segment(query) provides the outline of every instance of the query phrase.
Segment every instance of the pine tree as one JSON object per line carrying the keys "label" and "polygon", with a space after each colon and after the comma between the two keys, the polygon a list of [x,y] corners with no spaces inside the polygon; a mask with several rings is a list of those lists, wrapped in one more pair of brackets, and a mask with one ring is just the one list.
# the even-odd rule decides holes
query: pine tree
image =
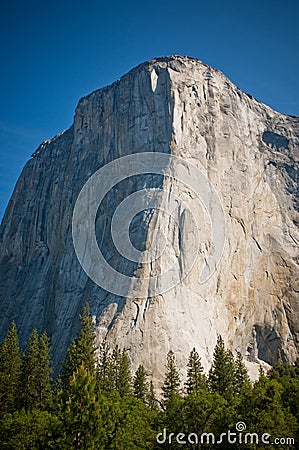
{"label": "pine tree", "polygon": [[26,411],[34,409],[46,410],[52,406],[52,391],[51,368],[49,344],[49,340],[46,333],[43,333],[39,341],[37,330],[33,329],[26,348],[22,356],[21,377],[21,385],[22,389],[20,397],[21,397],[21,406],[25,408]]}
{"label": "pine tree", "polygon": [[101,450],[106,448],[105,441],[105,430],[103,427],[103,420],[96,396],[96,378],[81,364],[73,373],[66,392],[67,401],[61,415],[61,421],[63,425],[63,438],[59,447],[64,449],[79,448],[91,450]]}
{"label": "pine tree", "polygon": [[[154,417],[143,402],[131,396],[120,397],[117,393],[113,398],[112,416],[114,419],[114,427],[109,436],[110,438],[106,449],[129,450],[147,450],[157,448],[154,443],[155,441],[155,437],[157,433],[152,430],[151,425]],[[107,423],[111,423],[110,419]]]}
{"label": "pine tree", "polygon": [[38,372],[39,374],[39,343],[37,330],[33,329],[28,341],[27,346],[22,356],[22,361],[21,384],[22,388],[21,397],[21,406],[25,408],[26,411],[31,410],[38,407],[40,399],[40,395],[38,387],[39,383]]}
{"label": "pine tree", "polygon": [[186,390],[188,395],[193,393],[198,394],[199,390],[207,387],[207,383],[203,367],[201,363],[200,357],[198,353],[194,347],[190,354],[187,367],[187,373]]}
{"label": "pine tree", "polygon": [[158,409],[158,401],[156,398],[153,384],[152,379],[149,384],[149,387],[147,396],[146,403],[150,411],[157,411]]}
{"label": "pine tree", "polygon": [[83,364],[86,369],[93,375],[95,372],[96,361],[95,354],[94,334],[90,312],[89,305],[87,304],[84,309],[83,314],[80,318],[81,319],[80,330],[77,336],[70,345],[65,362],[63,367],[62,376],[64,387],[67,387],[68,383],[76,369]]}
{"label": "pine tree", "polygon": [[118,386],[118,392],[119,392],[121,396],[123,396],[131,394],[132,388],[132,384],[131,367],[129,358],[127,353],[124,349],[121,354],[120,365],[119,375]]}
{"label": "pine tree", "polygon": [[234,387],[234,392],[238,394],[244,392],[250,388],[250,380],[247,369],[246,369],[243,358],[240,352],[237,352],[236,358],[235,361],[235,366]]}
{"label": "pine tree", "polygon": [[111,359],[112,369],[111,371],[114,389],[117,392],[122,396],[129,395],[131,392],[131,387],[132,381],[131,377],[130,362],[127,353],[123,350],[121,352],[117,345],[113,350]]}
{"label": "pine tree", "polygon": [[133,382],[133,392],[135,397],[145,402],[148,397],[148,393],[149,389],[147,381],[147,375],[145,369],[143,365],[139,365],[139,366],[135,374]]}
{"label": "pine tree", "polygon": [[52,396],[52,400],[53,410],[56,412],[62,411],[65,398],[65,394],[63,390],[63,383],[61,375],[59,374],[55,382]]}
{"label": "pine tree", "polygon": [[19,343],[15,322],[12,323],[6,338],[0,346],[0,403],[1,407],[0,418],[4,413],[13,412],[17,407],[20,376],[21,361]]}
{"label": "pine tree", "polygon": [[296,366],[283,363],[280,363],[275,365],[268,371],[267,376],[270,379],[274,379],[281,380],[282,378],[289,377],[296,377]]}
{"label": "pine tree", "polygon": [[38,366],[37,371],[39,398],[39,410],[48,410],[52,405],[52,383],[51,374],[52,370],[51,365],[49,344],[49,340],[46,332],[44,332],[41,337],[39,343],[39,362]]}
{"label": "pine tree", "polygon": [[110,352],[110,348],[107,342],[103,341],[99,349],[99,354],[97,360],[97,368],[96,372],[97,382],[97,388],[100,393],[108,395],[112,393],[114,389],[113,379],[112,360]]}
{"label": "pine tree", "polygon": [[[295,417],[291,414],[289,406],[285,407],[282,400],[283,390],[283,385],[277,380],[273,379],[269,380],[266,376],[261,376],[250,391],[248,396],[243,397],[244,403],[240,412],[243,421],[248,425],[246,431],[251,431],[261,435],[266,429],[270,436],[285,436],[294,437],[298,431],[298,424]],[[293,448],[298,447],[286,443],[285,445],[275,446],[278,448]]]}
{"label": "pine tree", "polygon": [[176,365],[176,361],[174,351],[170,350],[167,355],[166,374],[165,373],[164,383],[162,387],[163,396],[166,403],[174,394],[179,394],[180,381],[180,377],[179,372]]}
{"label": "pine tree", "polygon": [[221,336],[218,334],[217,343],[214,350],[213,361],[212,366],[209,372],[209,384],[212,391],[217,392],[225,398],[227,399],[231,399],[234,389],[234,382],[235,372],[233,355],[230,351],[225,349],[224,342]]}

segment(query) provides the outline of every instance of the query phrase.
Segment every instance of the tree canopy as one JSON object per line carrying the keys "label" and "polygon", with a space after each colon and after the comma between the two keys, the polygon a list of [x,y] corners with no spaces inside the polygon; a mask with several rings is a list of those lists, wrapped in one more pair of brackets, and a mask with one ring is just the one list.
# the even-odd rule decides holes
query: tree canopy
{"label": "tree canopy", "polygon": [[[126,351],[116,346],[111,349],[105,340],[96,352],[94,342],[94,333],[89,308],[85,307],[81,319],[81,327],[68,352],[62,373],[53,381],[49,341],[46,333],[39,335],[36,329],[32,331],[25,349],[20,350],[16,326],[14,322],[0,346],[0,393],[1,397],[0,438],[1,448],[22,450],[33,449],[46,449],[127,450],[158,449],[163,441],[163,447],[173,449],[183,448],[177,439],[189,435],[192,439],[186,448],[214,448],[212,443],[196,441],[195,431],[198,438],[212,439],[212,432],[216,437],[227,436],[228,430],[234,433],[238,422],[244,423],[248,432],[298,440],[299,402],[299,376],[298,365],[278,364],[268,374],[262,373],[254,383],[250,382],[242,356],[238,351],[234,356],[226,347],[220,335],[214,350],[213,360],[209,373],[205,374],[199,354],[194,347],[186,359],[186,377],[183,389],[174,351],[170,350],[166,356],[165,375],[163,383],[154,387],[151,370],[140,365],[132,375],[130,360]],[[290,440],[280,444],[266,448],[288,449],[296,447]],[[260,449],[260,444],[243,443],[236,448]],[[219,448],[228,448],[229,444],[224,442]]]}

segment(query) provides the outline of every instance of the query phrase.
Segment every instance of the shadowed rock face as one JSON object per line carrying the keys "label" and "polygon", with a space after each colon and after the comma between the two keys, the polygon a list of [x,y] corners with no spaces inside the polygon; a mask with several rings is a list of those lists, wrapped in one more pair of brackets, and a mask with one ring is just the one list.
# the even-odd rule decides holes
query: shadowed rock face
{"label": "shadowed rock face", "polygon": [[[78,328],[78,316],[85,302],[89,302],[94,319],[98,343],[105,336],[112,343],[128,349],[134,369],[141,363],[153,371],[153,376],[157,381],[163,376],[166,352],[171,348],[176,352],[179,364],[183,366],[192,347],[197,347],[205,366],[209,367],[218,332],[222,335],[230,348],[241,352],[248,361],[274,363],[278,361],[293,361],[298,357],[299,341],[298,201],[299,119],[280,114],[242,92],[221,73],[192,58],[176,56],[149,61],[139,66],[116,82],[81,99],[71,128],[41,145],[26,165],[15,188],[0,229],[0,331],[3,338],[12,320],[16,320],[22,344],[26,341],[33,327],[47,330],[52,340],[54,360],[59,365],[63,360],[66,349]],[[72,215],[76,200],[83,185],[95,171],[116,158],[137,152],[160,152],[184,158],[199,168],[215,187],[223,206],[226,230],[226,241],[221,261],[214,275],[204,284],[199,284],[200,264],[196,263],[188,277],[170,291],[150,298],[134,298],[134,280],[129,291],[119,297],[100,288],[89,279],[79,264],[72,242]],[[115,269],[133,277],[149,269],[140,263],[132,263],[117,253],[110,235],[111,219],[116,207],[131,193],[144,188],[162,188],[192,202],[192,195],[172,178],[153,173],[124,180],[106,195],[97,213],[96,228],[97,241],[105,257]],[[157,228],[168,233],[168,254],[156,260],[150,267],[150,271],[163,272],[173,254],[180,259],[184,250],[178,243],[177,233],[159,206],[167,201],[166,197],[157,201],[157,210],[149,210],[135,216],[130,228],[130,237],[136,248],[147,248],[153,230]],[[202,226],[203,243],[208,242],[208,227]],[[184,229],[188,230],[188,216],[184,216]]]}

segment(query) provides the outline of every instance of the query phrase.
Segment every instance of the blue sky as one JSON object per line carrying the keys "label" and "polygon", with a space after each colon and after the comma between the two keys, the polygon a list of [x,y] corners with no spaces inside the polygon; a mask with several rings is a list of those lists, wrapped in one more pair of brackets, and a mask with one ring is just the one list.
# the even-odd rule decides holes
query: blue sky
{"label": "blue sky", "polygon": [[221,70],[242,89],[275,109],[288,114],[299,115],[299,29],[298,24],[299,4],[297,0],[224,1],[216,0],[210,2],[199,0],[173,1],[105,1],[83,0],[41,2],[43,1],[19,1],[2,3],[0,22],[1,69],[0,76],[0,219],[3,214],[16,181],[26,161],[42,141],[50,138],[71,125],[76,105],[80,97],[115,80],[139,63],[157,56],[180,54],[196,57],[208,64]]}

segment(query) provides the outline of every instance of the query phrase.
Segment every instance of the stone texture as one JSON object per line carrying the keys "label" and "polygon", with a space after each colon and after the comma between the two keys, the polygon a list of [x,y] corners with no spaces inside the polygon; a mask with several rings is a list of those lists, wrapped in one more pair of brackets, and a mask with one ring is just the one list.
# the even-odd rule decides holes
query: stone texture
{"label": "stone texture", "polygon": [[[15,319],[23,344],[34,326],[40,331],[46,328],[51,337],[55,362],[61,364],[67,347],[78,329],[78,316],[85,302],[89,301],[94,319],[98,343],[104,336],[112,343],[128,349],[134,370],[141,362],[150,370],[157,383],[164,374],[165,355],[171,347],[177,355],[179,366],[184,367],[190,349],[195,346],[201,355],[205,369],[209,368],[218,332],[233,351],[240,350],[251,367],[260,362],[294,361],[298,356],[299,343],[298,262],[299,223],[298,162],[299,119],[278,113],[240,90],[220,72],[192,58],[174,56],[153,60],[140,65],[116,82],[81,99],[71,128],[41,145],[26,165],[15,188],[0,229],[0,307],[1,339],[5,334],[11,321]],[[216,273],[204,284],[199,284],[200,266],[199,262],[183,282],[170,291],[152,298],[128,298],[129,293],[117,297],[96,286],[81,268],[75,254],[71,237],[72,214],[76,199],[83,185],[96,170],[113,159],[132,153],[153,151],[163,152],[183,157],[202,170],[217,190],[223,206],[226,224],[226,240],[223,255]],[[109,231],[110,221],[116,206],[129,194],[143,187],[163,187],[190,202],[195,201],[185,188],[171,179],[149,174],[121,182],[104,200],[97,217],[97,236],[104,255],[115,268],[130,276],[147,272],[146,265],[129,263],[115,252]],[[163,197],[154,213],[147,211],[135,217],[131,229],[132,241],[141,249],[148,245],[152,231],[157,227],[169,234],[169,255],[180,253],[175,228],[158,208],[167,198]],[[150,269],[163,272],[171,256],[161,256]],[[202,243],[208,240],[209,231],[199,206],[198,214],[203,223]],[[134,294],[134,282],[129,295]]]}

